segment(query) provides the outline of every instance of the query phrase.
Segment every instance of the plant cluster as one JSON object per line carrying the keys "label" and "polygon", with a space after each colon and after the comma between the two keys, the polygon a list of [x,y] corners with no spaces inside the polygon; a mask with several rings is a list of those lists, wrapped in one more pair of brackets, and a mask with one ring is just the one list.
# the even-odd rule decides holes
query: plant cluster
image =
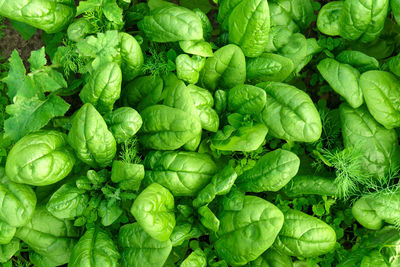
{"label": "plant cluster", "polygon": [[8,59],[0,59],[0,261],[5,267],[18,266],[158,267],[217,267],[240,266],[257,267],[400,266],[400,149],[398,137],[400,122],[400,0],[355,0],[333,1],[294,0],[150,0],[146,1],[128,0],[49,0],[31,1],[0,1],[0,15],[11,20],[11,25],[27,40],[40,28],[44,46],[25,59],[15,49]]}

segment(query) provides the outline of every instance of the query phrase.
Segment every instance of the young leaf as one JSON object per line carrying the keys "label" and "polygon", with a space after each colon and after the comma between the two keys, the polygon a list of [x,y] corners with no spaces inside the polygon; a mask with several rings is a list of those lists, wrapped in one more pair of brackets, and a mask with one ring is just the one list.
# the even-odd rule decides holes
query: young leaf
{"label": "young leaf", "polygon": [[123,13],[122,9],[117,5],[116,0],[105,0],[104,3],[103,8],[103,12],[106,18],[109,20],[118,24],[123,24],[123,17],[122,13]]}
{"label": "young leaf", "polygon": [[93,36],[90,36],[82,40],[77,43],[77,48],[84,56],[95,57],[98,55],[102,55],[106,56],[108,54],[115,55],[117,52],[115,48],[118,44],[118,31],[108,31],[105,33],[97,33],[97,37]]}
{"label": "young leaf", "polygon": [[79,6],[77,7],[77,11],[76,16],[78,16],[86,12],[91,11],[101,6],[101,2],[97,0],[89,0],[87,1],[81,1],[79,2]]}
{"label": "young leaf", "polygon": [[31,52],[31,55],[29,59],[28,60],[30,64],[30,69],[31,71],[35,71],[41,68],[45,65],[46,65],[47,61],[45,57],[45,50],[44,45],[41,49],[37,50]]}
{"label": "young leaf", "polygon": [[93,36],[90,36],[82,40],[77,43],[77,49],[79,53],[83,56],[95,59],[92,65],[95,68],[105,63],[113,61],[118,54],[117,47],[119,43],[118,32],[116,31],[108,31],[104,33],[98,33],[97,37]]}
{"label": "young leaf", "polygon": [[117,0],[106,0],[102,1],[94,0],[89,0],[87,1],[81,1],[79,2],[79,6],[77,8],[77,16],[83,13],[97,11],[95,10],[100,9],[106,18],[110,21],[114,22],[118,24],[123,24],[123,19],[122,10],[118,5],[116,1]]}
{"label": "young leaf", "polygon": [[115,222],[121,215],[124,211],[119,207],[120,206],[116,203],[111,204],[111,203],[105,200],[104,200],[100,203],[99,210],[99,215],[101,218],[101,222],[104,226],[108,226]]}

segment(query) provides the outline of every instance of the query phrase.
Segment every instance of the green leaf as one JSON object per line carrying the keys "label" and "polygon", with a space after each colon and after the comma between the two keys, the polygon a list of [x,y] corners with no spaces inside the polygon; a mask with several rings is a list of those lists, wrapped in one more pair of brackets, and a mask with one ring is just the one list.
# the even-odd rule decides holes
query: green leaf
{"label": "green leaf", "polygon": [[78,227],[83,226],[84,226],[86,222],[86,218],[84,217],[81,217],[77,218],[74,222],[74,226]]}
{"label": "green leaf", "polygon": [[121,227],[118,237],[118,242],[120,245],[121,261],[119,266],[142,267],[146,266],[157,267],[162,267],[167,259],[172,249],[171,240],[161,241],[154,239],[141,228],[138,223],[133,223],[131,224],[127,224]]}
{"label": "green leaf", "polygon": [[181,48],[185,53],[202,56],[203,57],[213,57],[213,53],[211,44],[208,42],[202,40],[199,40],[195,41],[180,41],[179,44]]}
{"label": "green leaf", "polygon": [[22,22],[11,20],[11,23],[14,29],[19,32],[22,37],[25,41],[27,41],[36,33],[37,29],[37,28],[34,27],[29,25]]}
{"label": "green leaf", "polygon": [[10,69],[7,77],[2,80],[7,84],[8,88],[8,92],[7,93],[11,100],[17,94],[18,91],[22,89],[25,85],[25,79],[26,70],[17,50],[14,50],[11,55],[9,59],[10,65]]}
{"label": "green leaf", "polygon": [[193,252],[182,262],[181,267],[188,267],[193,266],[202,267],[206,267],[207,265],[207,260],[206,256],[203,251],[199,248]]}
{"label": "green leaf", "polygon": [[76,16],[80,15],[86,12],[91,11],[101,6],[101,1],[95,0],[89,0],[87,1],[81,1],[79,2],[79,6],[77,7],[77,11]]}
{"label": "green leaf", "polygon": [[177,54],[175,50],[173,49],[169,49],[166,54],[167,58],[172,61],[175,61],[177,57]]}
{"label": "green leaf", "polygon": [[109,20],[118,24],[123,24],[123,14],[122,16],[123,10],[117,5],[116,0],[105,0],[104,3],[103,8],[103,12],[106,18]]}
{"label": "green leaf", "polygon": [[[53,70],[54,71],[46,72],[39,72],[32,76],[32,78],[35,84],[36,88],[37,89],[41,88],[41,93],[50,92],[54,92],[62,88],[66,88],[67,86],[66,82],[63,78],[61,74]],[[61,78],[58,76],[61,75]]]}
{"label": "green leaf", "polygon": [[315,215],[320,217],[324,215],[325,213],[325,209],[323,204],[320,203],[312,206],[312,210]]}
{"label": "green leaf", "polygon": [[118,187],[124,190],[138,191],[142,180],[144,177],[144,169],[143,165],[139,164],[133,164],[128,162],[118,161],[114,160],[113,162],[111,176],[111,180],[115,183],[119,183]]}
{"label": "green leaf", "polygon": [[45,65],[46,65],[47,61],[45,57],[45,48],[44,45],[41,49],[37,50],[31,52],[31,55],[29,59],[28,60],[30,64],[30,70],[33,71],[37,70],[41,68]]}
{"label": "green leaf", "polygon": [[200,216],[200,222],[207,228],[213,231],[213,232],[217,232],[218,231],[220,226],[220,222],[213,212],[206,206],[203,206],[198,209],[198,212]]}
{"label": "green leaf", "polygon": [[197,196],[193,202],[193,206],[196,207],[209,204],[215,197],[217,195],[224,195],[228,193],[233,185],[237,177],[237,173],[235,171],[232,167],[228,165],[224,168],[212,178],[211,182],[198,193]]}
{"label": "green leaf", "polygon": [[115,222],[121,215],[124,211],[119,207],[120,206],[116,203],[111,204],[111,203],[105,200],[103,200],[100,205],[99,210],[99,215],[101,218],[101,222],[104,226],[108,226]]}
{"label": "green leaf", "polygon": [[118,266],[118,261],[120,257],[118,250],[116,245],[109,234],[105,231],[98,227],[93,228],[89,228],[85,233],[79,240],[74,247],[71,253],[69,264],[71,266]]}
{"label": "green leaf", "polygon": [[4,245],[0,245],[0,262],[1,262],[3,267],[13,267],[13,261],[8,261],[13,255],[17,253],[17,252],[20,248],[20,239],[19,241],[16,237],[9,242],[9,243]]}
{"label": "green leaf", "polygon": [[281,211],[275,206],[269,202],[259,197],[249,195],[244,197],[243,209],[236,211],[228,210],[221,211],[218,217],[220,221],[220,226],[214,246],[219,259],[223,259],[231,266],[244,265],[250,261],[254,260],[267,250],[273,243],[283,225],[284,217]]}
{"label": "green leaf", "polygon": [[229,194],[225,195],[221,202],[222,202],[223,209],[226,211],[240,211],[243,207],[244,203],[245,193],[241,191],[235,187],[233,187]]}
{"label": "green leaf", "polygon": [[162,7],[166,6],[170,6],[174,5],[174,4],[167,1],[161,0],[148,0],[148,6],[150,9],[151,10]]}
{"label": "green leaf", "polygon": [[90,36],[78,42],[77,45],[78,52],[82,55],[87,57],[94,58],[98,61],[97,64],[113,61],[113,60],[118,54],[117,47],[119,43],[118,32],[114,30],[112,31],[108,31],[104,33],[98,33],[97,37],[93,36]]}
{"label": "green leaf", "polygon": [[192,225],[188,223],[184,223],[175,227],[173,232],[170,237],[173,247],[181,246],[184,242],[193,238],[198,238],[203,235],[203,233],[200,229],[196,227],[192,227]]}
{"label": "green leaf", "polygon": [[40,129],[46,125],[51,119],[57,116],[63,116],[71,106],[58,96],[50,95],[47,99],[41,100],[36,97],[31,98],[19,97],[16,98],[15,103],[6,107],[6,111],[11,117],[5,120],[4,127],[6,135],[12,139],[17,140],[29,133]]}
{"label": "green leaf", "polygon": [[47,62],[45,55],[45,49],[43,46],[41,49],[32,52],[29,61],[31,65],[31,70],[35,72],[26,75],[26,70],[22,61],[17,51],[14,50],[9,60],[10,62],[10,70],[7,77],[4,80],[8,87],[8,96],[12,99],[16,96],[20,96],[28,99],[36,97],[41,100],[45,99],[44,92],[53,92],[61,88],[66,88],[67,84],[61,73],[44,66]]}
{"label": "green leaf", "polygon": [[179,2],[180,6],[182,6],[191,9],[199,8],[201,11],[207,14],[213,7],[208,0],[180,0]]}
{"label": "green leaf", "polygon": [[56,191],[52,195],[46,205],[46,209],[54,216],[60,219],[71,219],[82,215],[88,204],[89,196],[85,194],[85,190],[80,189],[73,185],[68,183],[63,185]]}
{"label": "green leaf", "polygon": [[176,224],[176,221],[174,211],[174,196],[165,188],[159,184],[153,183],[142,191],[138,197],[135,200],[130,209],[131,213],[146,233],[150,235],[151,237],[160,241],[168,241],[171,234]]}
{"label": "green leaf", "polygon": [[50,59],[53,60],[53,58],[59,46],[61,46],[64,38],[65,38],[65,33],[61,32],[58,32],[54,34],[48,34],[44,32],[43,32],[41,37],[46,49],[46,54],[49,55]]}

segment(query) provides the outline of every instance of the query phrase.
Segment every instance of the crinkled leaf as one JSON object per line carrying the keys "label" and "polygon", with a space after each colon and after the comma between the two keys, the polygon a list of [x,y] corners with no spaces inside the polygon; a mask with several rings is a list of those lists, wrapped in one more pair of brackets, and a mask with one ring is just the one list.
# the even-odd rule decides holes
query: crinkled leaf
{"label": "crinkled leaf", "polygon": [[143,230],[138,223],[133,223],[131,224],[127,224],[121,227],[119,232],[118,239],[119,243],[122,248],[121,253],[121,267],[162,267],[167,259],[172,249],[171,240],[161,241],[154,239]]}
{"label": "crinkled leaf", "polygon": [[107,58],[111,60],[117,53],[116,47],[119,45],[118,31],[108,31],[104,33],[97,33],[97,37],[93,36],[90,36],[82,40],[77,43],[77,48],[80,53],[84,56],[95,58],[97,56]]}
{"label": "crinkled leaf", "polygon": [[89,197],[85,194],[85,190],[80,189],[70,184],[63,184],[58,190],[54,192],[51,197],[47,203],[46,207],[49,212],[54,216],[60,219],[70,219],[82,215],[86,208],[88,204]]}
{"label": "crinkled leaf", "polygon": [[31,98],[17,97],[14,104],[7,106],[6,111],[10,116],[7,120],[5,120],[4,127],[6,135],[15,140],[17,140],[29,133],[40,129],[46,125],[52,118],[59,116],[63,116],[68,110],[70,106],[61,97],[50,95],[47,99],[41,100],[36,97]]}

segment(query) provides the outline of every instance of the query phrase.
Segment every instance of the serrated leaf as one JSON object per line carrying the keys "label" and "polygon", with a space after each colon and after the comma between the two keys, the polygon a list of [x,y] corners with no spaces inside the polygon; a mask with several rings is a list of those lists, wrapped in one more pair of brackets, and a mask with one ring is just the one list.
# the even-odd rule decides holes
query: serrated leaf
{"label": "serrated leaf", "polygon": [[29,133],[40,129],[46,125],[51,119],[58,116],[62,116],[66,113],[70,106],[61,98],[57,96],[51,95],[46,99],[41,101],[38,97],[28,98],[17,96],[15,100],[15,104],[10,105],[6,107],[6,112],[11,116],[5,121],[4,126],[5,134],[14,140],[18,140],[25,135]]}
{"label": "serrated leaf", "polygon": [[8,88],[8,92],[7,93],[11,100],[14,96],[15,96],[20,88],[24,86],[26,70],[17,50],[14,50],[11,55],[9,59],[10,67],[8,74],[8,75],[3,81],[7,84]]}
{"label": "serrated leaf", "polygon": [[62,75],[53,69],[45,69],[44,66],[47,62],[45,55],[45,49],[43,46],[41,49],[32,52],[29,61],[31,65],[31,69],[36,72],[26,75],[26,70],[22,61],[17,51],[14,50],[9,60],[10,62],[10,70],[7,77],[4,80],[8,87],[8,96],[13,100],[15,96],[27,98],[37,97],[44,101],[44,92],[52,92],[68,86]]}
{"label": "serrated leaf", "polygon": [[36,50],[31,52],[31,55],[29,59],[28,60],[30,64],[30,70],[33,71],[37,70],[41,68],[45,65],[46,65],[47,61],[45,57],[45,47],[40,48],[42,49]]}
{"label": "serrated leaf", "polygon": [[77,43],[77,49],[81,55],[93,58],[99,57],[109,59],[110,62],[118,53],[116,49],[119,43],[118,35],[118,31],[108,31],[104,33],[97,33],[97,37],[93,36],[90,36],[82,40]]}
{"label": "serrated leaf", "polygon": [[60,84],[51,77],[50,78],[49,73],[43,72],[39,72],[32,76],[33,79],[36,85],[36,88],[40,88],[40,89],[42,93],[49,92],[53,92],[64,87],[64,86]]}

